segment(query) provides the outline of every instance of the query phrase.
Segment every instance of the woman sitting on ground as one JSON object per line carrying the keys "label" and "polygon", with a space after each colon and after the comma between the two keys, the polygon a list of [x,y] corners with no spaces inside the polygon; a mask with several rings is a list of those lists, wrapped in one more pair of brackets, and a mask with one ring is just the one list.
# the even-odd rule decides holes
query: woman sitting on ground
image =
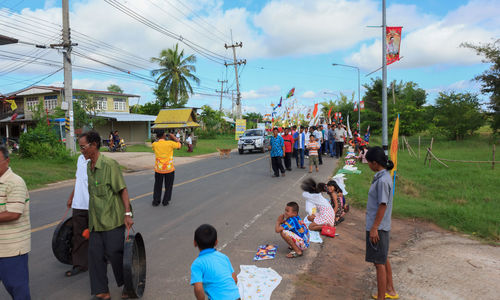
{"label": "woman sitting on ground", "polygon": [[317,231],[321,231],[324,225],[335,226],[335,213],[333,209],[328,200],[323,197],[321,193],[326,191],[326,186],[324,183],[320,183],[316,184],[315,179],[309,178],[302,182],[301,187],[304,192],[302,194],[306,201],[314,205],[317,209],[316,214],[309,215],[308,219],[311,223],[309,226],[309,230]]}
{"label": "woman sitting on ground", "polygon": [[365,145],[361,145],[363,146],[360,146],[359,156],[358,157],[360,162],[368,164],[367,163],[369,162],[366,159],[366,153],[368,152]]}
{"label": "woman sitting on ground", "polygon": [[341,189],[338,185],[334,180],[330,180],[327,184],[327,192],[330,196],[331,202],[332,207],[334,207],[335,213],[335,223],[336,225],[344,221],[344,216],[349,210],[349,206],[346,201]]}

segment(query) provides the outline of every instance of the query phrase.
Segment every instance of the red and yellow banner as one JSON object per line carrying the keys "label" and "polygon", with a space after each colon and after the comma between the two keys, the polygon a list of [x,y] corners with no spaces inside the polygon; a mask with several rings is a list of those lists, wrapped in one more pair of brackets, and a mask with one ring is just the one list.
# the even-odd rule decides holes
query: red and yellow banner
{"label": "red and yellow banner", "polygon": [[399,60],[400,58],[400,53],[401,35],[402,27],[386,27],[386,47],[387,45],[386,61],[387,65],[389,65]]}
{"label": "red and yellow banner", "polygon": [[395,122],[394,129],[391,143],[390,154],[390,158],[393,162],[394,163],[394,167],[391,171],[391,176],[393,176],[395,171],[397,171],[397,163],[398,145],[399,125],[399,114]]}

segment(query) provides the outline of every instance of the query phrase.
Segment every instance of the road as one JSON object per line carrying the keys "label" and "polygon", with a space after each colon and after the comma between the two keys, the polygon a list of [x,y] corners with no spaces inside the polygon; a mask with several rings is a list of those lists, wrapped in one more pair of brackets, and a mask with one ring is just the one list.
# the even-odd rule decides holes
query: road
{"label": "road", "polygon": [[[304,206],[299,183],[310,174],[323,181],[330,175],[336,163],[336,159],[326,158],[319,173],[308,174],[306,170],[295,169],[285,177],[270,178],[269,154],[250,154],[240,155],[232,153],[230,159],[208,158],[177,167],[173,196],[171,205],[155,207],[151,205],[154,176],[151,170],[127,174],[125,178],[132,202],[134,212],[135,230],[144,236],[147,254],[147,271],[146,290],[143,299],[194,299],[193,291],[189,284],[190,266],[199,253],[193,246],[194,230],[203,223],[212,224],[218,231],[218,249],[230,257],[234,269],[238,274],[240,265],[254,264],[260,267],[272,267],[284,278],[273,294],[274,299],[287,299],[293,294],[294,275],[307,268],[319,251],[320,246],[316,243],[300,258],[292,260],[284,257],[287,252],[286,245],[274,231],[275,220],[289,201],[297,201],[303,210]],[[31,202],[32,250],[29,257],[30,285],[33,299],[90,299],[90,291],[88,272],[68,279],[63,274],[71,267],[59,263],[52,254],[51,243],[54,227],[65,213],[65,204],[73,185],[68,184],[59,187],[34,191],[30,193]],[[279,252],[276,259],[258,262],[252,260],[259,244],[277,244]],[[119,299],[121,291],[116,285],[110,268],[107,274],[113,299]],[[0,288],[0,299],[10,299],[4,288]],[[301,216],[305,217],[302,209]]]}

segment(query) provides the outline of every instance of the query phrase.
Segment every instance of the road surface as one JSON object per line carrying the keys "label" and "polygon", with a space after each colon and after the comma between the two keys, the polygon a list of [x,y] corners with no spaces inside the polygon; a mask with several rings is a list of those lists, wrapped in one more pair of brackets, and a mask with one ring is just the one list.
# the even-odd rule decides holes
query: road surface
{"label": "road surface", "polygon": [[[319,173],[308,174],[306,170],[296,169],[279,178],[270,178],[269,153],[240,155],[232,153],[230,159],[208,158],[177,167],[172,203],[168,206],[151,207],[154,172],[146,171],[126,174],[125,178],[132,202],[136,231],[142,234],[145,240],[147,255],[147,272],[146,289],[143,299],[194,299],[193,291],[189,283],[191,262],[198,256],[198,251],[193,245],[194,230],[203,223],[212,224],[218,231],[218,249],[228,255],[237,274],[241,265],[253,264],[262,267],[272,267],[284,278],[273,294],[274,299],[288,299],[293,292],[294,275],[306,269],[319,251],[319,244],[313,244],[303,257],[291,260],[284,257],[288,251],[286,245],[274,231],[275,220],[289,201],[297,201],[301,209],[300,215],[304,217],[304,202],[301,197],[300,182],[309,175],[325,181],[332,172],[337,160],[326,157]],[[65,204],[73,185],[67,184],[62,186],[30,192],[31,203],[32,249],[29,255],[30,286],[33,299],[91,299],[88,272],[67,279],[64,274],[70,267],[57,261],[51,251],[51,241],[54,228],[65,212]],[[277,244],[279,252],[276,259],[258,262],[252,260],[259,244]],[[110,291],[114,299],[119,299],[121,293],[109,267],[108,276]],[[0,288],[0,299],[10,299],[4,288]]]}

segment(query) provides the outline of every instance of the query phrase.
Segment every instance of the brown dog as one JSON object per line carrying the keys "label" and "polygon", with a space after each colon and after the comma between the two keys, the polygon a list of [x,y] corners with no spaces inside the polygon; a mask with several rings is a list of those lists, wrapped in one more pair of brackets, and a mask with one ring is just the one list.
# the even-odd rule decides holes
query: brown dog
{"label": "brown dog", "polygon": [[218,150],[219,154],[219,158],[225,158],[223,157],[229,158],[230,156],[231,149],[225,149],[215,148]]}

